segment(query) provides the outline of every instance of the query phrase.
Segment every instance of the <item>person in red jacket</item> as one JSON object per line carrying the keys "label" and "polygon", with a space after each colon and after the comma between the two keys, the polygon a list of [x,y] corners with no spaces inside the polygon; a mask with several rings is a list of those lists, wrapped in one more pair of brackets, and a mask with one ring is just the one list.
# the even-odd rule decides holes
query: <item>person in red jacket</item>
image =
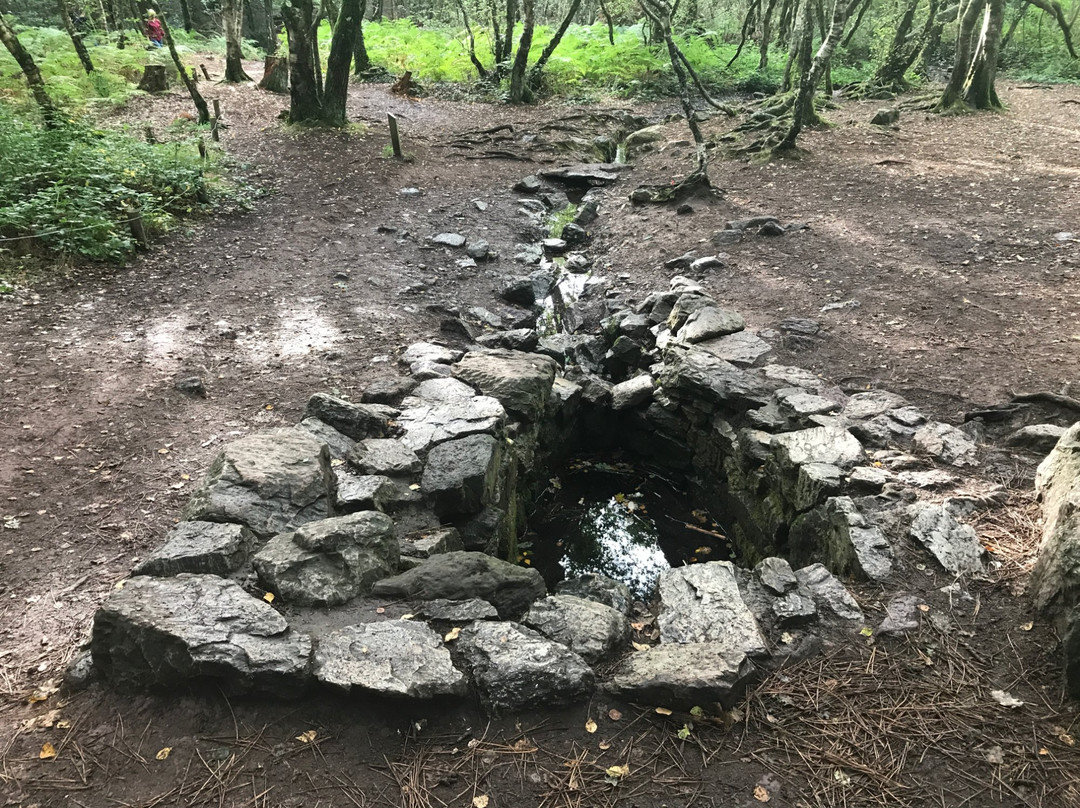
{"label": "person in red jacket", "polygon": [[144,30],[145,35],[147,36],[152,47],[163,48],[164,31],[155,11],[152,9],[148,11],[148,18]]}

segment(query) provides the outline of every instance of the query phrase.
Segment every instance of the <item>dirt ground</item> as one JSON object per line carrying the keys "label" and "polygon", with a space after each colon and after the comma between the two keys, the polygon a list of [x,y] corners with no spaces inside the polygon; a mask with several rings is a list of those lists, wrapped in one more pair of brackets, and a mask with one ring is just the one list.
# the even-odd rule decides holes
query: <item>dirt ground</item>
{"label": "dirt ground", "polygon": [[[119,694],[98,683],[79,693],[54,692],[65,665],[88,634],[94,610],[139,557],[158,544],[221,443],[252,430],[297,421],[309,395],[320,390],[356,397],[372,379],[397,374],[396,355],[408,342],[437,335],[443,311],[478,306],[511,315],[496,295],[524,226],[510,185],[542,166],[524,161],[464,159],[445,145],[451,133],[509,122],[523,132],[574,111],[556,103],[528,109],[392,96],[379,84],[352,89],[349,117],[365,125],[342,133],[289,131],[274,119],[284,100],[246,87],[203,84],[206,94],[221,98],[228,124],[221,145],[266,194],[250,212],[215,216],[174,232],[125,269],[85,265],[0,302],[0,805],[36,806],[642,806],[1075,806],[1080,804],[1080,712],[1062,696],[1058,640],[1021,595],[1038,528],[1030,494],[1034,457],[1021,457],[975,474],[1010,487],[1009,502],[978,515],[976,525],[998,561],[983,579],[965,583],[975,599],[958,600],[938,591],[950,577],[927,567],[902,584],[926,593],[928,613],[946,616],[901,639],[864,637],[762,680],[738,710],[707,719],[597,700],[572,711],[488,719],[469,703],[405,711],[399,705],[327,698],[283,704],[204,693]],[[624,202],[636,182],[667,179],[688,169],[688,147],[674,146],[642,158],[607,194],[588,250],[617,289],[638,300],[676,274],[662,263],[689,250],[726,253],[725,265],[701,278],[710,293],[743,313],[753,328],[773,328],[790,316],[821,321],[819,339],[784,346],[780,356],[851,389],[884,386],[946,421],[1022,392],[1080,392],[1080,241],[1054,234],[1080,230],[1080,90],[1001,84],[1007,113],[946,119],[906,110],[896,130],[869,126],[875,104],[843,102],[827,114],[835,126],[806,134],[804,159],[762,165],[716,161],[710,173],[725,198],[692,201],[692,214]],[[806,230],[715,248],[708,240],[728,220],[760,213],[810,225]],[[461,270],[446,253],[425,248],[424,238],[447,229],[486,239],[503,254],[499,262]],[[173,94],[123,114],[162,127],[188,107]],[[384,158],[386,112],[398,114],[411,162]],[[870,625],[876,625],[888,592],[867,586],[857,590]],[[185,396],[173,384],[191,374],[204,378],[207,397]],[[1004,690],[1025,704],[1003,707],[990,694]],[[717,137],[733,125],[717,117],[705,129]]]}

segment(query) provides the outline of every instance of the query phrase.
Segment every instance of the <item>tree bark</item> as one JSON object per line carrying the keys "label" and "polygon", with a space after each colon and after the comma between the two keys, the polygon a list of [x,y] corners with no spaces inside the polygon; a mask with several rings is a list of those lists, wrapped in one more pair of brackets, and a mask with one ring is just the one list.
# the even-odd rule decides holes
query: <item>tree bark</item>
{"label": "tree bark", "polygon": [[582,0],[573,0],[560,26],[543,51],[535,64],[530,71],[528,81],[530,89],[534,91],[539,90],[543,69],[556,49],[580,7]]}
{"label": "tree bark", "polygon": [[615,44],[614,33],[614,28],[612,18],[606,6],[605,0],[598,0],[599,8],[605,19],[607,25],[609,44],[613,46]]}
{"label": "tree bark", "polygon": [[520,104],[530,100],[531,94],[526,77],[527,62],[534,32],[535,22],[535,5],[534,0],[523,0],[523,29],[511,69],[508,101],[513,104]]}
{"label": "tree bark", "polygon": [[[477,72],[480,79],[483,80],[487,78],[487,71],[476,55],[475,42],[473,31],[464,2],[464,0],[457,0],[457,4],[463,20],[466,31],[468,46],[470,60]],[[580,0],[575,0],[575,2],[580,2]]]}
{"label": "tree bark", "polygon": [[158,18],[162,27],[165,43],[169,51],[174,64],[192,99],[197,111],[199,124],[208,124],[210,120],[209,107],[199,91],[196,82],[188,73],[176,49],[174,41],[171,35],[171,30],[167,22],[164,11],[160,11]]}
{"label": "tree bark", "polygon": [[771,31],[772,18],[775,8],[776,0],[769,0],[764,14],[761,21],[759,49],[759,54],[758,71],[763,71],[767,68],[769,60],[769,49],[772,32]]}
{"label": "tree bark", "polygon": [[293,123],[309,123],[321,121],[323,114],[319,86],[316,79],[314,62],[312,28],[315,14],[312,0],[283,0],[282,14],[288,37],[290,90],[290,103],[289,120]]}
{"label": "tree bark", "polygon": [[363,25],[363,18],[366,11],[366,0],[362,0],[360,18],[357,30],[353,56],[353,71],[355,76],[362,76],[371,70],[372,65],[365,43]]}
{"label": "tree bark", "polygon": [[222,7],[222,17],[224,32],[226,40],[226,59],[224,81],[232,83],[252,81],[243,69],[241,43],[243,11],[243,0],[223,0]]}
{"label": "tree bark", "polygon": [[180,4],[184,28],[185,32],[190,33],[193,26],[190,8],[188,0],[180,0]]}
{"label": "tree bark", "polygon": [[94,67],[90,57],[89,53],[83,40],[82,33],[76,30],[74,26],[65,0],[57,0],[57,6],[64,26],[72,42],[78,57],[86,73],[89,75],[94,72]]}
{"label": "tree bark", "polygon": [[22,71],[35,101],[41,110],[45,126],[53,129],[59,122],[59,117],[55,106],[49,96],[39,69],[30,53],[24,48],[15,33],[1,13],[0,16],[0,40],[19,65]]}
{"label": "tree bark", "polygon": [[323,122],[331,126],[343,127],[346,123],[346,104],[351,62],[355,45],[356,36],[363,10],[361,0],[343,0],[335,27],[328,58],[323,96]]}

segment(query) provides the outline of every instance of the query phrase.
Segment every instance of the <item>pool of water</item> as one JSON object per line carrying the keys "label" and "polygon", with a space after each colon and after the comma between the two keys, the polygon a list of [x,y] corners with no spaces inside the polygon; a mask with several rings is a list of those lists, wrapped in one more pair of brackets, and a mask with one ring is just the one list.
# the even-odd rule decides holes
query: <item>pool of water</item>
{"label": "pool of water", "polygon": [[523,537],[522,558],[541,572],[551,589],[562,579],[596,572],[626,583],[638,598],[647,601],[653,594],[659,573],[673,566],[732,558],[732,551],[722,526],[712,515],[696,507],[677,482],[647,470],[625,464],[585,458],[574,460],[553,480],[529,521],[529,532]]}

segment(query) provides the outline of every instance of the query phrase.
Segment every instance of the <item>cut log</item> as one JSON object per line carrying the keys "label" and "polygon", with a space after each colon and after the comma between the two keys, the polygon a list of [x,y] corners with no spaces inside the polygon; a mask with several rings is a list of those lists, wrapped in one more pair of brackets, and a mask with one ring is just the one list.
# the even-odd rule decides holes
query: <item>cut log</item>
{"label": "cut log", "polygon": [[266,56],[264,63],[264,74],[258,85],[259,88],[270,92],[285,94],[289,91],[288,61],[274,56]]}
{"label": "cut log", "polygon": [[168,90],[168,75],[166,65],[145,65],[144,72],[137,89],[152,93],[160,93]]}

